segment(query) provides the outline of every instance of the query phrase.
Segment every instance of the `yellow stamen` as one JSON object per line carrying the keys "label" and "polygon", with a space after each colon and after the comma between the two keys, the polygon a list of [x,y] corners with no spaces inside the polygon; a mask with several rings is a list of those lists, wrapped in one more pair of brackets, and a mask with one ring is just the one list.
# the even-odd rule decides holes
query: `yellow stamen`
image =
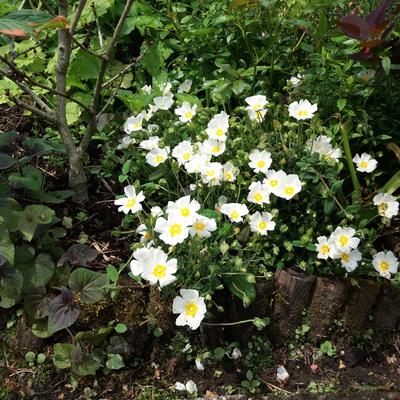
{"label": "yellow stamen", "polygon": [[343,247],[347,246],[349,242],[349,238],[345,236],[341,236],[339,239],[339,242],[342,247]]}
{"label": "yellow stamen", "polygon": [[181,208],[180,212],[182,216],[187,217],[190,215],[190,210],[186,207],[182,209]]}
{"label": "yellow stamen", "polygon": [[189,111],[184,114],[184,115],[186,119],[191,119],[193,115],[193,113]]}
{"label": "yellow stamen", "polygon": [[216,135],[219,136],[219,137],[224,135],[224,131],[220,128],[218,128],[216,132]]}
{"label": "yellow stamen", "polygon": [[128,208],[131,208],[135,206],[136,202],[137,202],[135,198],[132,198],[128,200],[126,204],[127,209]]}
{"label": "yellow stamen", "polygon": [[176,224],[171,225],[171,227],[169,229],[171,237],[173,237],[182,233],[182,227],[181,225],[176,223]]}
{"label": "yellow stamen", "polygon": [[217,153],[221,150],[220,147],[214,147],[212,150],[213,153]]}
{"label": "yellow stamen", "polygon": [[324,254],[328,254],[330,250],[330,247],[327,245],[323,245],[321,248],[321,252]]}
{"label": "yellow stamen", "polygon": [[289,196],[294,194],[294,188],[289,186],[290,187],[286,187],[284,191],[286,195],[288,195]]}
{"label": "yellow stamen", "polygon": [[164,156],[162,155],[157,155],[155,158],[156,163],[158,163],[158,164],[164,161]]}
{"label": "yellow stamen", "polygon": [[230,218],[233,220],[238,219],[240,216],[238,212],[237,211],[233,211],[232,213],[231,211]]}
{"label": "yellow stamen", "polygon": [[194,223],[193,227],[196,231],[200,231],[201,232],[205,230],[206,229],[206,225],[202,222],[199,221]]}
{"label": "yellow stamen", "polygon": [[366,169],[368,166],[368,162],[364,161],[361,161],[359,165],[360,165],[361,168]]}
{"label": "yellow stamen", "polygon": [[198,305],[194,303],[189,303],[185,305],[185,312],[186,316],[195,317],[198,311]]}
{"label": "yellow stamen", "polygon": [[162,278],[165,277],[167,268],[166,266],[161,264],[157,264],[154,268],[153,270],[153,274],[158,278]]}
{"label": "yellow stamen", "polygon": [[278,185],[278,181],[275,179],[271,179],[270,181],[270,185],[273,187],[277,186]]}
{"label": "yellow stamen", "polygon": [[184,154],[183,154],[182,158],[186,161],[188,161],[190,158],[190,153],[186,153]]}
{"label": "yellow stamen", "polygon": [[257,162],[257,167],[261,169],[262,168],[266,165],[265,161],[261,160]]}
{"label": "yellow stamen", "polygon": [[307,110],[299,110],[297,113],[297,115],[300,117],[304,117],[309,115],[307,114],[309,114]]}
{"label": "yellow stamen", "polygon": [[379,264],[379,269],[384,272],[386,272],[389,268],[389,263],[386,261],[381,261]]}
{"label": "yellow stamen", "polygon": [[350,255],[347,253],[341,253],[340,257],[343,262],[348,262],[350,259]]}
{"label": "yellow stamen", "polygon": [[258,226],[260,230],[265,230],[267,227],[267,222],[265,221],[261,221]]}
{"label": "yellow stamen", "polygon": [[253,196],[253,200],[257,202],[261,202],[263,199],[263,198],[262,194],[258,193]]}

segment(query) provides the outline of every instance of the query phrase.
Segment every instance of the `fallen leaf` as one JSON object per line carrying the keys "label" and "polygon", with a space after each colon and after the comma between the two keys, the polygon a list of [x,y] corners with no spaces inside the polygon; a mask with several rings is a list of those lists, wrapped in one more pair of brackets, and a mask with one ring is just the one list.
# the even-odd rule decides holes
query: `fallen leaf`
{"label": "fallen leaf", "polygon": [[339,367],[337,368],[342,369],[346,368],[346,366],[342,360],[339,360]]}

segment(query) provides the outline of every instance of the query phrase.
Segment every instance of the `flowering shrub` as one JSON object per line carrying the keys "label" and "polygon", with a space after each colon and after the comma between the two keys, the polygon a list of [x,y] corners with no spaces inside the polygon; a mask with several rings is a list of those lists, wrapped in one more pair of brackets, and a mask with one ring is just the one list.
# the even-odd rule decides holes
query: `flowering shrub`
{"label": "flowering shrub", "polygon": [[[348,176],[338,135],[341,126],[333,123],[326,125],[319,119],[317,104],[301,99],[292,101],[287,105],[273,104],[263,93],[244,98],[239,106],[229,112],[203,106],[190,81],[185,80],[174,95],[171,82],[142,88],[149,95],[147,107],[138,114],[128,118],[124,125],[125,134],[119,147],[125,158],[123,181],[133,176],[136,180],[124,188],[125,195],[114,202],[126,216],[122,226],[135,225],[137,235],[133,237],[133,259],[130,264],[133,278],[163,287],[170,294],[174,294],[173,311],[177,315],[176,326],[187,325],[192,329],[198,328],[207,311],[206,302],[212,301],[212,293],[225,285],[247,305],[255,298],[255,277],[268,277],[277,269],[295,265],[314,273],[358,274],[393,278],[397,272],[398,260],[392,252],[374,250],[374,244],[385,223],[398,213],[398,203],[395,197],[387,193],[377,193],[371,202],[371,196],[379,189],[372,179],[367,180],[365,204],[349,200],[350,185],[344,183]],[[379,162],[366,153],[351,158],[351,152],[344,151],[350,173],[360,172],[370,174],[376,170]],[[291,79],[293,98],[301,85],[301,77]]]}

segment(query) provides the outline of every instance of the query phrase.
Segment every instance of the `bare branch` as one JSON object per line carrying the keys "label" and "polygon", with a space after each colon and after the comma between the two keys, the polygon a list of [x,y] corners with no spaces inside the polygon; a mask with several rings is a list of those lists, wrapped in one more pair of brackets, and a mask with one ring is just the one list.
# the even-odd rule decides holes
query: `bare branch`
{"label": "bare branch", "polygon": [[97,14],[96,9],[94,3],[91,4],[95,19],[99,42],[100,48],[102,52],[104,48],[104,42],[103,35],[100,24]]}
{"label": "bare branch", "polygon": [[98,108],[100,99],[101,92],[105,74],[108,66],[110,58],[116,44],[119,34],[132,6],[134,0],[127,0],[123,11],[120,17],[110,42],[109,42],[107,50],[105,55],[105,59],[102,61],[98,77],[96,83],[92,100],[91,107],[93,114],[89,123],[88,129],[87,129],[83,138],[79,146],[79,150],[83,153],[87,148],[93,135],[97,129],[97,123],[96,112]]}
{"label": "bare branch", "polygon": [[87,0],[80,0],[76,11],[73,19],[70,26],[70,35],[73,36],[75,32],[80,18],[82,14],[84,8],[86,4]]}
{"label": "bare branch", "polygon": [[57,125],[57,121],[55,117],[35,107],[20,100],[9,94],[7,94],[7,97],[14,103],[44,119],[50,123],[54,125]]}

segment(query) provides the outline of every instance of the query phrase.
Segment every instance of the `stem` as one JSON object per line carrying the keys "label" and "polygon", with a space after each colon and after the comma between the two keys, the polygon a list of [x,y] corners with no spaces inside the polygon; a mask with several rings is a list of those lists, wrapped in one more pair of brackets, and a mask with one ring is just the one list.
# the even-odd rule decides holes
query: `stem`
{"label": "stem", "polygon": [[361,202],[361,193],[360,184],[356,172],[354,165],[350,147],[349,138],[349,131],[352,125],[351,120],[350,120],[345,123],[341,124],[341,128],[343,144],[345,156],[347,161],[348,167],[353,185],[355,197],[357,202]]}
{"label": "stem", "polygon": [[233,326],[247,323],[251,323],[254,322],[254,319],[250,319],[248,320],[244,320],[235,322],[227,323],[203,323],[203,325],[208,326]]}

